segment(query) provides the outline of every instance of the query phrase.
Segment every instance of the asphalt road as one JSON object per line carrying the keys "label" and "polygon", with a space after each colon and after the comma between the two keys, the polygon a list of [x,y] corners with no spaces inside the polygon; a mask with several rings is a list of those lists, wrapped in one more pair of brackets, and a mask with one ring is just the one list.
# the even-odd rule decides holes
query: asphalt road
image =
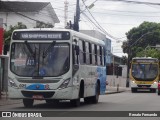
{"label": "asphalt road", "polygon": [[[100,96],[99,103],[97,104],[84,104],[83,99],[81,100],[81,104],[80,106],[75,108],[70,105],[69,101],[63,101],[56,105],[54,105],[46,104],[45,101],[35,101],[33,108],[24,108],[22,103],[9,105],[4,106],[0,106],[0,111],[35,111],[39,112],[44,111],[48,111],[52,112],[52,111],[56,112],[58,111],[60,112],[59,115],[62,116],[61,120],[65,119],[65,115],[70,114],[72,114],[72,111],[110,111],[108,112],[104,112],[104,114],[110,114],[111,111],[119,111],[117,112],[123,111],[130,111],[132,114],[132,111],[156,111],[160,111],[160,96],[159,96],[155,93],[144,92],[132,93],[129,91],[126,92],[114,94],[109,94]],[[151,117],[147,118],[143,117],[134,118],[136,119],[141,120],[145,119],[144,120],[148,119],[149,120],[156,119],[154,120],[159,120],[160,118],[156,117]],[[115,119],[122,120],[128,120],[128,117],[127,116],[123,118],[119,117],[116,116],[117,113],[115,115]],[[99,116],[98,120],[102,119],[106,120],[102,117],[104,116]],[[75,117],[78,120],[84,120],[80,117]],[[66,119],[70,120],[74,120],[74,116],[69,119],[69,118]],[[114,120],[114,118],[112,116],[111,118],[107,118],[107,120],[111,119]],[[94,116],[96,116],[96,112],[93,112],[93,117]],[[87,117],[87,120],[89,120],[92,118],[91,117]],[[129,120],[133,120],[134,120],[133,116],[131,119],[129,117]],[[58,116],[58,118],[54,117],[54,119],[60,119]],[[92,117],[92,114],[92,113],[88,113],[91,114]]]}

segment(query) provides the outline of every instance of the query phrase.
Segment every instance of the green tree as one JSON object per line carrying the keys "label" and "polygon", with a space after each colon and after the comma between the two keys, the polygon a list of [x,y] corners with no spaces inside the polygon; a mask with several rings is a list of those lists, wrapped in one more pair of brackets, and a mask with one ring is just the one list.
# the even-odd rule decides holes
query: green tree
{"label": "green tree", "polygon": [[123,52],[126,53],[128,53],[132,56],[130,57],[135,57],[137,54],[138,53],[144,50],[148,45],[152,46],[156,46],[156,44],[160,44],[160,23],[148,22],[144,22],[137,27],[132,28],[131,30],[126,33],[127,39],[127,41],[124,41],[122,45]]}
{"label": "green tree", "polygon": [[18,22],[17,25],[14,26],[10,26],[9,30],[5,30],[4,33],[4,54],[6,54],[9,49],[11,38],[12,32],[16,29],[26,29],[27,28],[26,25],[22,24],[24,23]]}
{"label": "green tree", "polygon": [[143,50],[141,51],[136,53],[137,58],[138,57],[142,57],[146,56],[147,57],[151,57],[160,59],[160,51],[158,49],[152,48],[148,47],[150,48],[145,49],[147,50]]}

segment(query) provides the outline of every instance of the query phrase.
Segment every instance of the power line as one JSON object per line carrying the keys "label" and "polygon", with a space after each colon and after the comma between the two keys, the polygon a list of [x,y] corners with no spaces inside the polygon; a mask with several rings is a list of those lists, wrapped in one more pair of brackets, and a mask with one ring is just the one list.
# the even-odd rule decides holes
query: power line
{"label": "power line", "polygon": [[139,4],[152,5],[160,5],[160,3],[156,3],[148,2],[134,1],[122,0],[98,0],[101,1],[108,1],[121,2],[130,3],[135,4]]}
{"label": "power line", "polygon": [[98,24],[98,27],[100,30],[111,38],[116,40],[120,38],[117,38],[111,35],[103,28],[101,26],[98,22],[94,17],[90,11],[89,10],[84,1],[82,0],[83,3],[89,13],[96,23],[96,25],[97,23],[96,28]]}
{"label": "power line", "polygon": [[[155,13],[157,14],[160,13],[160,11],[142,11],[144,12],[136,11],[128,11],[118,10],[104,9],[101,8],[101,10],[105,10],[105,13],[107,11],[116,12],[120,12],[125,13],[123,12],[128,13],[136,13],[140,14],[144,13],[142,14],[147,13],[145,14],[152,13],[156,14]],[[101,13],[101,12],[100,11],[100,13]]]}
{"label": "power line", "polygon": [[105,14],[110,15],[114,15],[118,16],[116,15],[121,16],[127,16],[140,17],[160,17],[160,16],[150,16],[146,15],[148,16],[140,15],[130,15],[122,14],[110,13],[106,13],[98,12],[94,12],[92,13]]}
{"label": "power line", "polygon": [[[129,24],[117,23],[109,23],[105,22],[107,23],[98,22],[101,24],[105,24],[118,25],[130,25],[128,26],[133,25],[137,25],[135,24]],[[85,22],[88,22],[84,20],[82,20]]]}

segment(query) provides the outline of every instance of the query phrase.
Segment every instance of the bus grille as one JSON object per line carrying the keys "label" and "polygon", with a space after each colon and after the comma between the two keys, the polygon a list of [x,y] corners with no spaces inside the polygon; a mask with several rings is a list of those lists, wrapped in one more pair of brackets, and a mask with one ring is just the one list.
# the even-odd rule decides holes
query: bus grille
{"label": "bus grille", "polygon": [[32,95],[41,95],[45,98],[51,98],[54,94],[56,92],[51,91],[53,92],[42,92],[28,91],[21,91],[23,95],[23,96],[31,98],[34,96]]}
{"label": "bus grille", "polygon": [[137,86],[142,88],[146,87],[147,88],[151,87],[151,85],[137,85]]}

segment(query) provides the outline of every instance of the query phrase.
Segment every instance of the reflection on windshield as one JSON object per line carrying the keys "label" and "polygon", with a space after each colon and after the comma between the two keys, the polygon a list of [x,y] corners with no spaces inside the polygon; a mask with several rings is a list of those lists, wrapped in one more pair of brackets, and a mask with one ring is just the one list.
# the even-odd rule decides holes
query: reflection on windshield
{"label": "reflection on windshield", "polygon": [[[51,47],[51,43],[27,43],[30,47],[34,53],[34,56],[31,54],[25,43],[13,43],[11,47],[11,71],[16,74],[20,76],[28,76],[32,77],[37,76],[43,76],[43,77],[47,76],[49,77],[54,76],[58,76],[66,73],[69,69],[69,44],[65,43],[55,43],[55,45]],[[44,59],[44,56],[43,58],[44,53],[47,49],[47,53]]]}
{"label": "reflection on windshield", "polygon": [[133,64],[132,67],[132,74],[134,78],[141,80],[149,80],[147,81],[155,79],[157,77],[158,73],[158,65],[156,64],[151,64],[153,63],[149,64]]}

